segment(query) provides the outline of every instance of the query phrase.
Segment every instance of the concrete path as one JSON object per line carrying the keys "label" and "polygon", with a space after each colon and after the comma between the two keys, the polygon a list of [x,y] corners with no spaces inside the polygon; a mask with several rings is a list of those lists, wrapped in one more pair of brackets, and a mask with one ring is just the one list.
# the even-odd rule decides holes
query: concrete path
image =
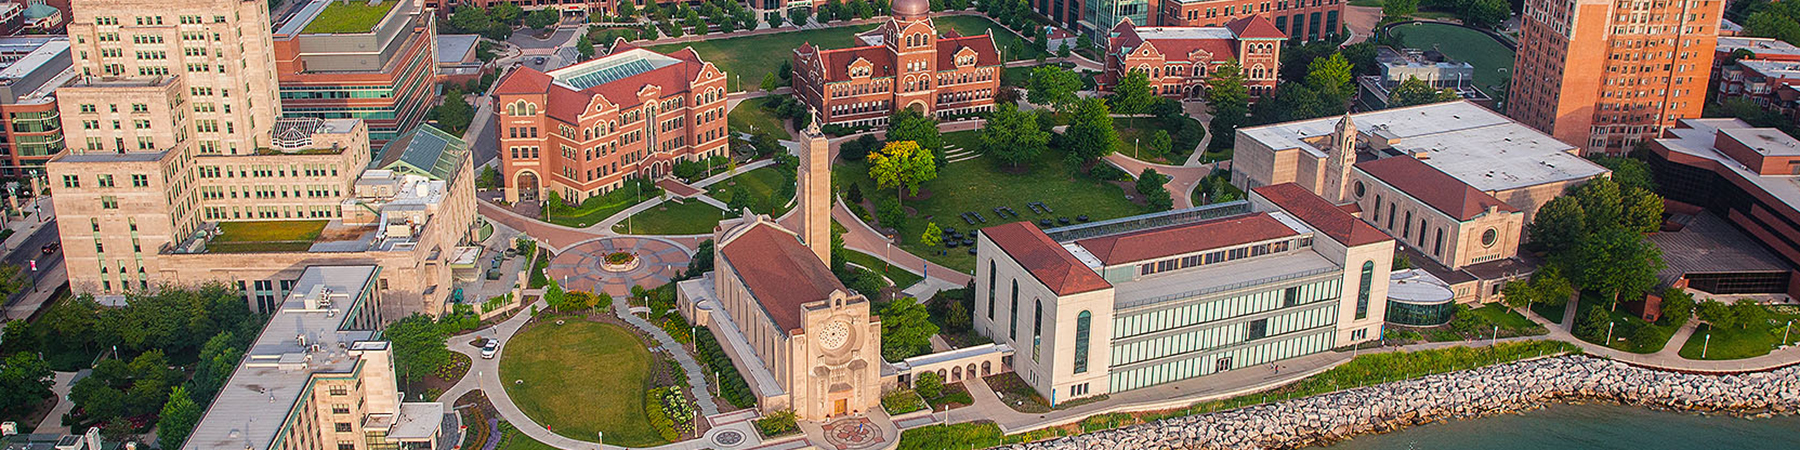
{"label": "concrete path", "polygon": [[1198,186],[1200,181],[1214,170],[1215,164],[1203,164],[1187,166],[1177,166],[1141,161],[1124,154],[1114,153],[1103,158],[1106,162],[1127,172],[1135,179],[1147,168],[1155,169],[1159,173],[1170,178],[1163,186],[1171,195],[1175,209],[1179,209],[1192,207],[1192,191]]}
{"label": "concrete path", "polygon": [[[833,219],[843,225],[847,229],[843,236],[846,248],[873,255],[884,254],[889,241],[850,212],[841,202],[833,203],[831,214]],[[929,280],[934,278],[957,287],[963,286],[974,279],[970,275],[927,261],[920,257],[909,252],[899,251],[888,255],[887,261],[915,273],[922,273]]]}
{"label": "concrete path", "polygon": [[704,368],[689,354],[681,344],[659,327],[629,312],[630,304],[622,298],[612,303],[615,314],[633,326],[655,338],[661,345],[660,349],[652,348],[653,353],[658,351],[670,354],[683,369],[688,380],[688,384],[698,406],[706,417],[719,414],[717,405],[707,385]]}
{"label": "concrete path", "polygon": [[62,425],[62,417],[72,409],[73,403],[67,399],[72,387],[77,372],[54,372],[52,389],[53,393],[53,400],[57,402],[53,408],[35,428],[32,432],[39,434],[65,434],[69,431],[68,427]]}
{"label": "concrete path", "polygon": [[1794,345],[1775,350],[1768,354],[1756,357],[1734,360],[1693,360],[1680,357],[1679,349],[1694,332],[1693,327],[1697,325],[1692,321],[1681,328],[1658,353],[1646,354],[1631,353],[1588,342],[1575,337],[1571,331],[1577,320],[1578,298],[1572,298],[1568,304],[1562,324],[1552,323],[1534,313],[1524,312],[1528,318],[1550,329],[1551,333],[1547,337],[1572,343],[1582,348],[1587,354],[1616,360],[1630,364],[1654,369],[1704,373],[1730,373],[1763,371],[1800,364],[1800,345]]}

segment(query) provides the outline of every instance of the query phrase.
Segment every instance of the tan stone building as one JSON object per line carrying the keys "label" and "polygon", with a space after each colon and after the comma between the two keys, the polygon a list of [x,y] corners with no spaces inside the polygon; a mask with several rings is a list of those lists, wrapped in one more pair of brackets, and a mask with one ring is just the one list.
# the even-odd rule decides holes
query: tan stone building
{"label": "tan stone building", "polygon": [[1290,183],[1253,189],[1250,201],[1227,203],[1045,230],[1023,221],[982,229],[977,242],[974,325],[976,332],[1016,351],[1007,365],[1054,406],[1075,399],[1126,391],[1257,366],[1380,338],[1394,244],[1392,239],[1304,189]]}
{"label": "tan stone building", "polygon": [[846,288],[830,270],[830,198],[829,145],[816,124],[802,133],[806,140],[798,176],[801,188],[797,206],[803,230],[791,232],[766,216],[745,212],[745,218],[722,221],[714,232],[714,270],[705,277],[681,282],[677,287],[679,309],[695,324],[710,328],[745,377],[764,412],[791,408],[801,420],[816,421],[865,413],[880,408],[884,363],[881,357],[881,321],[871,314],[869,299]]}
{"label": "tan stone building", "polygon": [[1401,241],[1409,258],[1454,287],[1459,301],[1494,300],[1503,281],[1528,274],[1531,269],[1515,258],[1525,227],[1543,204],[1573,186],[1607,173],[1606,169],[1576,155],[1576,148],[1473,103],[1458,101],[1239,129],[1231,175],[1234,185],[1249,188],[1292,182],[1354,212],[1363,220]]}
{"label": "tan stone building", "polygon": [[320,266],[306,268],[281,304],[202,417],[180,450],[432,450],[440,448],[441,439],[456,439],[442,403],[402,402],[390,343],[379,339],[383,298],[377,284],[383,268],[363,265],[359,266]]}
{"label": "tan stone building", "polygon": [[[192,120],[195,127],[181,130],[184,140],[193,140],[194,154],[247,154],[270,145],[270,130],[275,124],[280,106],[267,1],[252,0],[73,0],[68,33],[73,42],[74,69],[84,76],[100,78],[179,78],[185,97],[156,108],[182,109],[183,116]],[[101,138],[96,140],[68,139],[68,147],[95,150],[121,148],[116,141]],[[107,86],[75,85],[58,90],[60,95],[77,95],[88,88],[110,91]],[[172,132],[162,123],[152,129]],[[123,146],[136,144],[128,139]]]}

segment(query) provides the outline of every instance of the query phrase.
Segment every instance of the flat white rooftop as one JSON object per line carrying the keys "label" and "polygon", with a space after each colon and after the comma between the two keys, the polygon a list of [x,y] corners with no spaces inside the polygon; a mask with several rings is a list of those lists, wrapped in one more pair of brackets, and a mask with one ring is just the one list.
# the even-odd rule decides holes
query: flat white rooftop
{"label": "flat white rooftop", "polygon": [[1234,39],[1235,35],[1227,28],[1221,27],[1140,27],[1135,30],[1140,37],[1146,40],[1181,39]]}
{"label": "flat white rooftop", "polygon": [[1172,271],[1127,281],[1114,283],[1114,310],[1120,310],[1151,305],[1266,283],[1320,274],[1324,272],[1341,270],[1339,266],[1311,249],[1303,249],[1286,254],[1255,257],[1242,260]]}
{"label": "flat white rooftop", "polygon": [[1800,78],[1800,62],[1764,60],[1739,60],[1738,65],[1767,77],[1782,79],[1789,79]]}
{"label": "flat white rooftop", "polygon": [[1690,128],[1670,128],[1665,132],[1674,136],[1655,140],[1672,151],[1714,160],[1788,205],[1800,207],[1800,176],[1786,175],[1763,175],[1713,148],[1715,132],[1722,130],[1734,132],[1739,129],[1755,128],[1739,119],[1724,118],[1720,119],[1685,119],[1680,122]]}
{"label": "flat white rooftop", "polygon": [[1719,51],[1728,52],[1740,49],[1748,50],[1759,56],[1772,55],[1800,55],[1800,48],[1781,40],[1766,38],[1736,37],[1729,36],[1719,36],[1715,47]]}
{"label": "flat white rooftop", "polygon": [[[1360,113],[1351,116],[1360,134],[1395,140],[1393,147],[1397,152],[1424,156],[1423,161],[1477,189],[1488,192],[1504,191],[1550,183],[1590,178],[1606,172],[1605,168],[1573,154],[1574,148],[1530,127],[1512,120],[1484,107],[1465,101],[1457,101]],[[1275,150],[1298,148],[1320,158],[1325,156],[1324,151],[1308,143],[1309,139],[1330,136],[1342,116],[1239,129],[1246,136]]]}

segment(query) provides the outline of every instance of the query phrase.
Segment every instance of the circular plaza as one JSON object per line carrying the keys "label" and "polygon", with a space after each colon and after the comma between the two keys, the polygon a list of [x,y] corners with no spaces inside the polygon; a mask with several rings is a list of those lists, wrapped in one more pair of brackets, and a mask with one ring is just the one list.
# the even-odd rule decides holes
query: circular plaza
{"label": "circular plaza", "polygon": [[[632,286],[637,285],[649,289],[666,283],[686,269],[691,258],[688,249],[671,241],[646,237],[612,237],[592,240],[578,244],[557,254],[548,266],[547,275],[568,289],[607,293],[616,297],[628,295]],[[620,264],[620,254],[632,256],[628,262]],[[608,262],[609,254],[616,260]]]}

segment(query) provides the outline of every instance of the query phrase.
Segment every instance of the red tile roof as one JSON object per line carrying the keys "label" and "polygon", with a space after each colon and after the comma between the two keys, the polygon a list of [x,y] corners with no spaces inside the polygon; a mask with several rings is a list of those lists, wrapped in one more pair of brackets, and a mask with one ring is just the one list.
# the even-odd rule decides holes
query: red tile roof
{"label": "red tile roof", "polygon": [[[864,46],[836,49],[821,49],[809,43],[803,43],[794,53],[802,56],[816,51],[824,67],[826,82],[837,82],[851,80],[848,69],[859,58],[868,60],[872,64],[871,78],[892,77],[895,73],[894,54],[886,46]],[[977,52],[977,66],[996,66],[1001,64],[999,55],[991,38],[987,34],[963,37],[949,31],[936,41],[938,70],[954,69],[954,54],[965,46]]]}
{"label": "red tile roof", "polygon": [[1003,251],[1020,264],[1036,279],[1058,295],[1069,295],[1111,288],[1110,284],[1029,222],[1014,222],[983,229],[981,235],[996,244]]}
{"label": "red tile roof", "polygon": [[1349,213],[1300,186],[1292,182],[1255,188],[1252,191],[1334,240],[1348,247],[1354,247],[1384,241],[1391,241],[1392,237],[1353,216]]}
{"label": "red tile roof", "polygon": [[1355,164],[1354,168],[1370,175],[1418,199],[1450,216],[1464,221],[1472,219],[1487,211],[1490,206],[1506,212],[1519,212],[1518,208],[1513,207],[1485,192],[1479,190],[1444,172],[1420,160],[1406,156],[1396,156]]}
{"label": "red tile roof", "polygon": [[884,46],[865,46],[842,49],[824,50],[820,52],[821,59],[825,66],[827,82],[845,81],[851,79],[847,69],[859,58],[868,60],[872,67],[870,78],[890,77],[894,75],[894,62],[891,55]]}
{"label": "red tile roof", "polygon": [[828,300],[831,293],[838,290],[849,292],[814,253],[799,242],[796,236],[776,228],[772,223],[761,223],[750,228],[721,248],[720,252],[738,278],[772,321],[784,332],[801,328],[801,309],[804,304]]}
{"label": "red tile roof", "polygon": [[[495,91],[495,95],[526,95],[541,94],[547,97],[546,113],[553,118],[572,123],[578,122],[578,116],[584,112],[594,95],[601,95],[610,102],[623,108],[632,107],[641,104],[638,94],[647,84],[660,87],[662,96],[667,97],[676,93],[689,91],[691,81],[698,77],[705,65],[691,48],[685,48],[669,55],[678,59],[676,63],[578,91],[564,84],[556,83],[551,75],[528,67],[517,68],[500,81]],[[612,54],[618,54],[636,47],[615,47]]]}
{"label": "red tile roof", "polygon": [[1226,23],[1226,27],[1241,39],[1247,38],[1251,39],[1272,38],[1277,39],[1286,38],[1287,34],[1278,29],[1271,21],[1262,15],[1255,15]]}
{"label": "red tile roof", "polygon": [[954,59],[955,54],[963,48],[970,48],[977,53],[976,66],[996,66],[1001,64],[999,57],[992,40],[988,34],[974,36],[953,38],[940,38],[937,43],[938,70],[947,70],[955,68]]}
{"label": "red tile roof", "polygon": [[544,94],[551,84],[552,78],[545,73],[526,67],[521,67],[507,74],[504,78],[499,81],[495,91],[495,95],[505,95],[510,94],[521,95]]}
{"label": "red tile roof", "polygon": [[1290,236],[1299,235],[1294,230],[1265,212],[1219,218],[1179,225],[1163,227],[1080,240],[1076,242],[1108,266],[1146,261]]}

